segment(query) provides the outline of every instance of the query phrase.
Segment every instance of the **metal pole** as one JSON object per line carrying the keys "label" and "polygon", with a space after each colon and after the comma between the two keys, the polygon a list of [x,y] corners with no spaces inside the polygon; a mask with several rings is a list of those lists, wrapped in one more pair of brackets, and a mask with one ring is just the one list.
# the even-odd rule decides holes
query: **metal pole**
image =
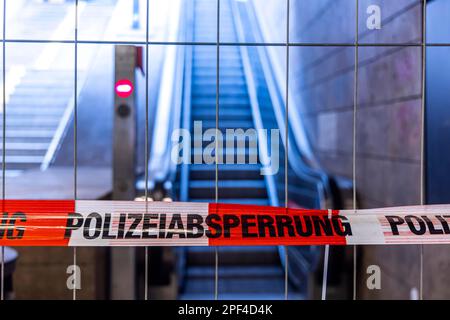
{"label": "metal pole", "polygon": [[[216,120],[216,131],[220,130],[219,129],[219,115],[220,81],[220,70],[219,66],[220,62],[220,0],[217,0],[217,14],[216,47]],[[219,256],[218,249],[216,246],[214,251],[215,255],[215,267],[214,290],[214,299],[218,301],[219,269]],[[218,151],[219,145],[218,139],[216,139],[215,146],[216,150],[215,151],[215,202],[218,203],[218,185],[219,181],[218,168]]]}
{"label": "metal pole", "polygon": [[[357,126],[357,112],[358,96],[359,58],[359,50],[358,46],[359,38],[359,0],[356,0],[356,8],[355,39],[355,43],[354,76],[354,97],[353,120],[353,147],[352,156],[353,160],[352,162],[353,166],[352,170],[353,182],[353,209],[356,213],[357,206],[356,201],[356,152],[357,134],[356,130]],[[353,300],[357,300],[357,247],[356,244],[353,248]]]}
{"label": "metal pole", "polygon": [[[6,189],[5,191],[6,183],[5,177],[6,175],[6,41],[5,43],[6,35],[6,0],[3,0],[3,36],[2,47],[3,51],[2,64],[2,74],[3,82],[2,86],[3,102],[3,125],[2,132],[3,134],[2,143],[2,200],[5,201]],[[0,278],[1,282],[0,295],[0,301],[5,299],[4,285],[5,281],[5,248],[3,245],[1,248],[1,265]]]}
{"label": "metal pole", "polygon": [[[146,86],[145,91],[145,146],[144,150],[145,154],[145,194],[144,192],[146,207],[146,213],[148,213],[148,173],[149,151],[148,149],[149,145],[149,100],[149,44],[148,46],[149,38],[149,0],[146,0],[146,41],[145,50],[146,54],[145,59],[145,82]],[[144,299],[148,300],[149,296],[148,295],[149,266],[148,262],[149,254],[149,248],[145,246],[145,260],[144,265],[145,269],[144,274],[144,279],[145,283],[144,290]]]}
{"label": "metal pole", "polygon": [[[420,167],[420,204],[423,205],[426,203],[425,194],[425,128],[426,104],[425,105],[426,92],[426,30],[427,0],[423,0],[422,23],[422,76],[422,87],[421,126],[421,143],[420,150],[421,154]],[[419,247],[419,256],[420,254],[419,263],[419,299],[423,301],[423,290],[424,248],[423,243]]]}
{"label": "metal pole", "polygon": [[[77,149],[78,151],[77,144],[78,115],[77,111],[78,107],[78,103],[77,99],[78,93],[77,70],[78,66],[78,46],[77,42],[78,38],[78,0],[75,0],[75,24],[74,29],[75,33],[74,54],[75,52],[74,69],[74,200],[77,200]],[[74,282],[76,285],[78,276],[77,269],[77,249],[75,246],[73,249],[73,255],[74,275]],[[75,284],[73,287],[73,300],[77,299],[76,293],[77,288]]]}
{"label": "metal pole", "polygon": [[[288,174],[289,138],[289,79],[289,72],[290,47],[289,43],[290,39],[289,35],[290,31],[290,0],[286,1],[287,10],[286,33],[286,86],[285,90],[286,98],[285,127],[285,139],[286,143],[285,160],[285,208],[288,208],[288,203],[289,199],[288,192]],[[289,260],[288,247],[286,246],[284,247],[285,259],[285,294],[285,300],[288,300],[289,288]]]}

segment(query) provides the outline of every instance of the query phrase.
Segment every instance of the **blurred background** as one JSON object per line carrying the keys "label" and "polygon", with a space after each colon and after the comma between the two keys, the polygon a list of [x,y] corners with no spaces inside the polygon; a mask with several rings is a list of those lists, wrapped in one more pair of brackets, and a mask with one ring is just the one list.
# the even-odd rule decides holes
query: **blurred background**
{"label": "blurred background", "polygon": [[[450,2],[441,0],[423,0],[360,0],[358,9],[354,0],[290,0],[259,0],[143,0],[78,0],[15,0],[6,0],[6,11],[0,15],[4,45],[5,105],[6,126],[5,171],[5,199],[111,199],[163,201],[219,202],[329,209],[369,208],[408,205],[450,203],[450,193],[445,183],[450,179],[450,91]],[[148,291],[149,299],[214,299],[215,248],[185,248],[78,248],[77,263],[81,269],[81,289],[76,291],[78,299],[143,299]],[[260,247],[219,247],[218,292],[219,299],[285,299],[285,269],[289,271],[288,299],[320,299],[325,248],[319,247]],[[415,245],[401,246],[357,246],[356,294],[358,299],[416,299],[420,276],[420,247]],[[5,285],[11,299],[72,299],[72,291],[67,288],[67,267],[73,263],[73,250],[69,248],[7,248]],[[245,147],[224,148],[223,156],[235,160],[241,155],[246,161],[238,163],[216,163],[176,164],[171,159],[173,133],[182,128],[192,133],[188,159],[197,157],[211,141],[196,141],[194,121],[202,121],[202,134],[208,129],[278,130],[279,136],[245,136]],[[450,248],[446,245],[424,247],[424,298],[449,299]],[[330,247],[327,295],[331,300],[353,298],[353,247]],[[381,290],[367,289],[367,266],[378,265],[382,271]],[[278,150],[279,170],[270,175],[261,175],[260,170],[274,156],[272,146]],[[133,83],[133,91],[128,98],[120,98],[114,83],[125,78]],[[380,8],[380,28],[369,27],[375,13],[367,8],[374,5]],[[425,180],[421,180],[421,167],[425,164]],[[424,38],[429,45],[423,49]]]}

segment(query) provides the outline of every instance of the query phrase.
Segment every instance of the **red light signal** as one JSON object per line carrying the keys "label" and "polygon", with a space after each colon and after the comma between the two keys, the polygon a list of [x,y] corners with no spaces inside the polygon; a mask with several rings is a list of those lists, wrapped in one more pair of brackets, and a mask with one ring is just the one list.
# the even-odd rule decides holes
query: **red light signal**
{"label": "red light signal", "polygon": [[122,79],[118,81],[117,81],[115,85],[115,91],[118,96],[122,98],[127,98],[132,94],[134,89],[133,85],[131,81],[127,79]]}

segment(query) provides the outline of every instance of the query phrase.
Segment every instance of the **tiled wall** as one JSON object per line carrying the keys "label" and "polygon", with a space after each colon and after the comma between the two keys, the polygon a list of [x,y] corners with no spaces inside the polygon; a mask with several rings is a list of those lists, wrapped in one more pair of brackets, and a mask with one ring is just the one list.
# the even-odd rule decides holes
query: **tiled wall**
{"label": "tiled wall", "polygon": [[[68,290],[67,279],[74,273],[67,274],[67,267],[72,264],[73,258],[73,250],[69,248],[22,247],[17,249],[20,259],[15,272],[14,285],[15,299],[48,299],[55,300],[64,299],[68,300],[72,299],[72,290]],[[98,250],[90,248],[79,248],[77,251],[77,261],[81,271],[81,290],[77,290],[77,299],[90,299],[103,298],[103,294],[100,290],[101,286],[98,286],[101,276],[95,268],[99,268],[98,261]]]}
{"label": "tiled wall", "polygon": [[[361,207],[414,204],[419,203],[419,193],[421,113],[421,49],[417,47],[383,47],[359,47],[359,64],[356,130],[356,154],[357,188]],[[353,118],[355,76],[354,67],[356,50],[352,47],[291,47],[291,92],[294,103],[302,98],[304,103],[297,105],[307,126],[311,144],[321,164],[330,172],[352,178]],[[363,43],[394,43],[421,42],[421,6],[418,0],[384,1],[368,1],[360,1],[359,16],[359,41]],[[291,39],[302,42],[353,43],[355,36],[355,1],[340,0],[336,1],[320,1],[320,5],[313,6],[307,1],[293,1]],[[366,28],[366,10],[369,4],[379,4],[382,14],[382,30],[371,31]],[[309,19],[310,14],[316,19]],[[301,21],[309,21],[306,25]]]}
{"label": "tiled wall", "polygon": [[[363,45],[358,49],[359,65],[356,128],[356,184],[360,208],[420,204],[420,186],[422,79],[421,50],[419,46],[402,47],[385,45],[376,47]],[[351,46],[292,46],[290,50],[290,109],[297,108],[304,124],[314,153],[322,167],[331,173],[352,179],[353,168],[353,119],[355,75],[355,49]],[[360,247],[360,257],[358,298],[396,298],[409,299],[413,288],[419,289],[419,246],[391,247]],[[354,43],[356,31],[355,0],[292,0],[290,11],[290,41],[295,42],[318,43]],[[422,38],[422,4],[420,0],[360,0],[359,5],[359,42],[367,45],[371,43],[384,44],[421,43]],[[446,247],[426,247],[424,271],[424,298],[439,298],[448,297],[450,293],[441,283],[445,283],[445,267],[450,264]],[[380,265],[382,272],[382,290],[368,290],[366,286],[366,267],[372,264]],[[382,24],[380,30],[369,30],[366,25],[368,6],[375,4],[381,8]],[[286,12],[283,5],[276,6],[272,0],[266,9],[272,12]],[[267,15],[259,13],[260,22],[275,26],[275,21]],[[253,0],[256,6],[260,5],[258,0]]]}

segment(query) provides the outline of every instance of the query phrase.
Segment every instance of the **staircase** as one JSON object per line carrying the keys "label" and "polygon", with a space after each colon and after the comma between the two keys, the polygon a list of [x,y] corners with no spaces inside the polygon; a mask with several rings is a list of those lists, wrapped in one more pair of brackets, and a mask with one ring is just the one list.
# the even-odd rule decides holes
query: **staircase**
{"label": "staircase", "polygon": [[[6,176],[15,176],[28,169],[38,169],[42,164],[52,142],[55,138],[54,148],[59,141],[56,134],[68,106],[74,99],[73,45],[53,43],[21,43],[10,45],[7,50],[6,73]],[[9,18],[7,32],[11,39],[67,40],[74,38],[73,22],[74,2],[48,1],[49,2],[27,1],[16,15]],[[85,39],[101,39],[104,33],[117,0],[98,0],[93,2],[80,1],[78,6],[80,24],[79,37]],[[90,60],[98,49],[94,46],[79,47],[77,76],[78,80],[78,89],[82,86]],[[3,138],[2,121],[3,112],[0,104],[0,137]],[[0,154],[3,154],[3,146],[0,141]]]}
{"label": "staircase", "polygon": [[[284,271],[280,261],[277,247],[218,247],[219,259],[218,284],[219,299],[284,299]],[[255,128],[239,46],[220,46],[220,79],[219,128],[224,135],[226,129],[244,129]],[[216,128],[216,48],[212,46],[194,46],[192,55],[191,116],[191,132],[193,132],[194,121],[202,121],[203,132],[210,128]],[[222,203],[232,203],[266,205],[270,205],[265,178],[260,173],[261,164],[218,164],[218,201]],[[186,268],[183,287],[180,295],[180,299],[214,299],[215,259],[215,248],[191,247],[185,251]],[[216,181],[215,164],[189,164],[188,198],[180,200],[198,202],[214,202]],[[194,0],[194,39],[205,39],[204,33],[216,30],[216,6],[214,1]],[[221,1],[221,41],[237,41],[233,17],[229,1]],[[249,154],[259,155],[257,148],[249,148],[248,141],[244,149],[225,150],[226,142],[224,140],[224,160],[229,152],[234,152],[235,162],[237,154],[245,154],[247,163]],[[194,136],[192,140],[192,158],[203,150],[194,147]],[[202,142],[203,147],[212,142]],[[178,179],[182,176],[179,170]]]}
{"label": "staircase", "polygon": [[[6,164],[7,175],[14,175],[31,168],[38,168],[42,163],[66,108],[73,95],[73,76],[71,72],[65,71],[37,70],[28,70],[10,96],[6,106]],[[57,90],[53,87],[57,84]],[[4,133],[0,133],[2,139]],[[2,152],[2,145],[0,151]]]}

